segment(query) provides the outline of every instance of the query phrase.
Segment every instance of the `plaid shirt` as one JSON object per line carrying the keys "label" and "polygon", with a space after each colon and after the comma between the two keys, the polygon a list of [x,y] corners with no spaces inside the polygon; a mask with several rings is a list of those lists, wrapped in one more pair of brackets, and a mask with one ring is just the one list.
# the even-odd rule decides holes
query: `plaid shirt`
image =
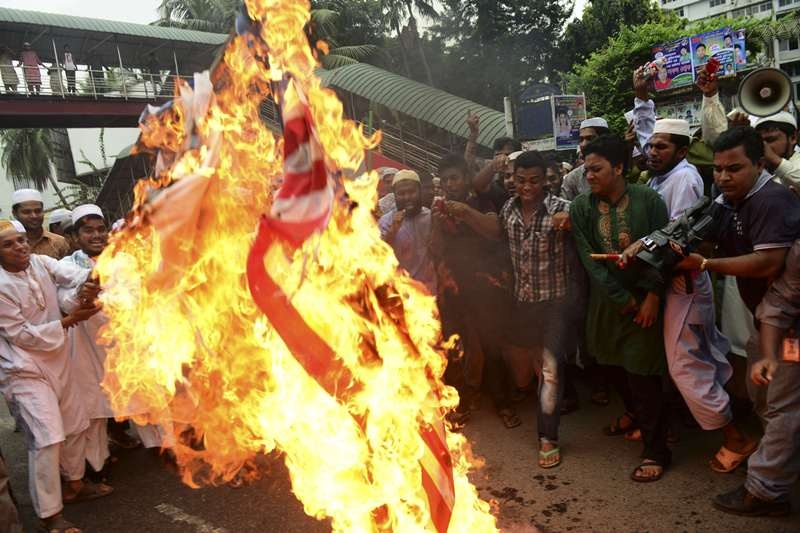
{"label": "plaid shirt", "polygon": [[574,246],[569,232],[555,229],[552,224],[552,216],[559,212],[568,211],[570,202],[556,196],[548,195],[533,216],[530,224],[527,228],[524,223],[519,199],[515,197],[508,201],[501,211],[500,218],[509,246],[515,279],[514,288],[515,299],[519,302],[534,302],[547,301],[565,297],[567,293],[567,286],[571,271],[570,247]]}

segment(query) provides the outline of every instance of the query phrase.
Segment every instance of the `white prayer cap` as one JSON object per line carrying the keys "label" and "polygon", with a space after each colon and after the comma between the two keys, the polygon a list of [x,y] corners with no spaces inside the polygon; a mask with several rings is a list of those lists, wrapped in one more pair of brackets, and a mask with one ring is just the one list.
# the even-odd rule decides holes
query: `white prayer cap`
{"label": "white prayer cap", "polygon": [[404,181],[412,181],[417,183],[421,183],[419,176],[417,173],[411,170],[404,170],[406,169],[396,172],[392,182],[392,186],[394,186],[398,183]]}
{"label": "white prayer cap", "polygon": [[104,218],[102,211],[99,207],[93,204],[84,204],[79,206],[78,206],[73,210],[71,219],[73,224],[75,224],[82,218],[91,215],[95,215]]}
{"label": "white prayer cap", "polygon": [[59,224],[65,220],[71,219],[72,212],[66,209],[62,208],[58,208],[49,214],[49,225],[55,224]]}
{"label": "white prayer cap", "polygon": [[381,179],[383,179],[391,175],[394,175],[398,173],[398,169],[391,167],[382,167],[378,169],[377,170],[377,171]]}
{"label": "white prayer cap", "polygon": [[35,201],[38,202],[43,203],[43,199],[41,194],[38,190],[32,189],[21,189],[13,192],[12,195],[12,206],[25,202]]}
{"label": "white prayer cap", "polygon": [[582,121],[580,125],[580,129],[587,128],[603,128],[608,129],[608,124],[606,120],[599,117],[591,118]]}
{"label": "white prayer cap", "polygon": [[566,162],[562,162],[561,165],[564,170],[568,172],[569,172],[573,170],[573,165],[570,164]]}
{"label": "white prayer cap", "polygon": [[691,137],[690,126],[687,120],[679,119],[674,119],[664,118],[656,121],[654,127],[653,134],[662,133],[683,136],[689,138]]}
{"label": "white prayer cap", "polygon": [[524,151],[516,151],[514,152],[509,154],[507,159],[508,159],[509,162],[512,162],[520,156],[523,152]]}
{"label": "white prayer cap", "polygon": [[785,111],[780,112],[769,116],[763,117],[759,117],[756,121],[754,126],[757,128],[762,124],[767,122],[771,122],[782,123],[790,125],[797,130],[797,122],[794,116],[790,113]]}

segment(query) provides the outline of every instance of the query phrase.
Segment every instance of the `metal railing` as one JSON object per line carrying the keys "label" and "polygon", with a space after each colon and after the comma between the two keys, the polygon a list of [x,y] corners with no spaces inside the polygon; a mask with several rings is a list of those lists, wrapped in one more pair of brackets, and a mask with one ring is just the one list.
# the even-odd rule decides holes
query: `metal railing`
{"label": "metal railing", "polygon": [[[437,169],[438,163],[442,156],[449,152],[449,150],[417,136],[401,130],[391,124],[383,124],[380,129],[382,130],[382,139],[380,147],[383,154],[414,169],[434,174]],[[260,114],[266,125],[275,132],[281,132],[280,119],[276,106],[271,100],[267,99],[261,104]]]}
{"label": "metal railing", "polygon": [[164,101],[174,98],[176,78],[191,80],[192,76],[177,76],[164,73],[156,74],[125,69],[86,69],[74,71],[77,75],[71,80],[64,68],[41,68],[36,72],[26,74],[21,67],[13,67],[17,79],[14,85],[13,78],[7,70],[3,73],[3,92],[0,98],[25,97],[32,98],[43,97],[69,99],[108,99]]}

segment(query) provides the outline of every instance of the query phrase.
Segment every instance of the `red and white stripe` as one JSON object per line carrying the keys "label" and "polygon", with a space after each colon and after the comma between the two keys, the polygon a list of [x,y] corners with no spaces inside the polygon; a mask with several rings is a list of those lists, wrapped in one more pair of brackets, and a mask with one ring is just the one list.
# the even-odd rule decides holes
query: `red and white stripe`
{"label": "red and white stripe", "polygon": [[[285,93],[283,114],[284,134],[284,182],[274,198],[270,217],[262,217],[257,236],[248,258],[247,272],[248,282],[254,301],[265,314],[300,364],[330,395],[337,397],[346,394],[355,381],[352,374],[336,355],[330,346],[310,328],[286,295],[266,271],[263,258],[272,244],[280,239],[297,248],[307,238],[327,225],[332,209],[333,191],[327,171],[323,149],[315,133],[307,101],[300,87],[290,79]],[[420,461],[422,474],[420,482],[429,502],[431,522],[438,533],[445,533],[448,529],[455,500],[455,492],[451,458],[446,442],[444,426],[441,421],[433,425],[420,426],[420,435],[425,445],[423,456]]]}

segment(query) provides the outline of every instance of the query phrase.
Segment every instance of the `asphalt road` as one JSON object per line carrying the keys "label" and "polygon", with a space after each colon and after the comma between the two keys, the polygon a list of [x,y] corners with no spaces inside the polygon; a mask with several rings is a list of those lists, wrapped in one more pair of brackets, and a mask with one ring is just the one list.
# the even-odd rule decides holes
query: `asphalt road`
{"label": "asphalt road", "polygon": [[[627,478],[637,463],[640,444],[601,435],[600,428],[617,413],[617,405],[602,408],[590,405],[583,390],[583,408],[563,419],[561,436],[564,461],[560,468],[544,471],[535,466],[535,404],[530,398],[521,405],[522,427],[506,430],[488,407],[476,412],[466,429],[477,453],[485,458],[485,466],[472,477],[484,498],[490,500],[504,532],[674,532],[779,533],[800,532],[800,484],[793,491],[796,513],[786,518],[740,518],[715,511],[708,502],[713,495],[737,487],[744,479],[744,468],[728,476],[711,472],[706,463],[720,443],[720,436],[686,429],[674,449],[674,464],[660,483],[637,484]],[[113,471],[114,494],[105,499],[66,507],[66,517],[93,533],[145,532],[174,533],[293,532],[312,533],[330,531],[330,523],[307,517],[291,492],[288,475],[279,458],[270,459],[263,479],[243,488],[220,487],[193,489],[183,486],[177,476],[142,449],[122,453]],[[13,433],[13,424],[2,406],[0,417],[0,444],[12,473],[12,485],[20,504],[27,531],[35,531],[35,520],[27,491],[27,463],[21,436]]]}

